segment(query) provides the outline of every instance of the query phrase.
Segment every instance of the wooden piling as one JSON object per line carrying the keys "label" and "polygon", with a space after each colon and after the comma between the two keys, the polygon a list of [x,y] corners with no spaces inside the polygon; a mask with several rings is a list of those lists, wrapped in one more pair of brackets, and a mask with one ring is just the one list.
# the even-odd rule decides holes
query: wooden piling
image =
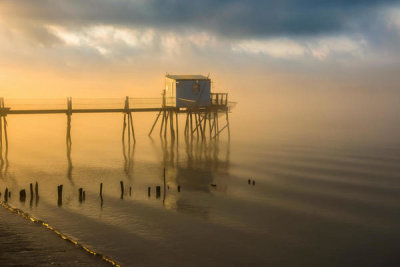
{"label": "wooden piling", "polygon": [[7,202],[8,202],[8,197],[9,195],[8,188],[5,189],[4,197],[4,201]]}
{"label": "wooden piling", "polygon": [[151,187],[148,187],[148,197],[150,197],[151,193]]}
{"label": "wooden piling", "polygon": [[83,188],[79,188],[78,193],[79,202],[82,202],[83,200]]}
{"label": "wooden piling", "polygon": [[21,189],[19,193],[20,195],[20,200],[21,202],[25,202],[26,198],[26,192],[24,188],[22,191]]}
{"label": "wooden piling", "polygon": [[103,184],[104,183],[100,183],[100,193],[99,194],[102,199]]}
{"label": "wooden piling", "polygon": [[57,188],[58,192],[58,202],[57,200],[58,206],[62,206],[62,195],[63,185],[59,185]]}
{"label": "wooden piling", "polygon": [[34,184],[30,183],[30,197],[32,200],[33,196],[33,185]]}
{"label": "wooden piling", "polygon": [[157,122],[160,116],[162,111],[160,110],[156,118],[155,122],[154,122],[152,127],[148,135],[151,136],[152,133],[156,124],[157,124]]}
{"label": "wooden piling", "polygon": [[159,198],[161,194],[161,187],[160,186],[156,186],[156,198]]}
{"label": "wooden piling", "polygon": [[120,181],[121,193],[122,194],[124,194],[124,186],[123,181]]}
{"label": "wooden piling", "polygon": [[175,112],[175,118],[176,124],[175,122],[176,128],[176,138],[178,141],[179,137],[179,131],[178,116],[178,112]]}
{"label": "wooden piling", "polygon": [[123,199],[124,191],[124,186],[123,181],[120,181],[121,193],[121,199]]}
{"label": "wooden piling", "polygon": [[130,185],[129,192],[129,196],[133,195],[132,194],[132,187]]}
{"label": "wooden piling", "polygon": [[180,188],[181,190],[180,186],[179,184],[177,188],[178,192],[180,192]]}

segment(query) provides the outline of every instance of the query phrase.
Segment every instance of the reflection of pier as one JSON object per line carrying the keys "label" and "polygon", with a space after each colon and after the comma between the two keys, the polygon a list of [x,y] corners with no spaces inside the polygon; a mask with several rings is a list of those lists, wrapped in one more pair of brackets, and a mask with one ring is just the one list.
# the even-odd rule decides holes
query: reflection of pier
{"label": "reflection of pier", "polygon": [[[217,140],[212,140],[201,142],[195,138],[186,138],[180,142],[161,138],[161,150],[163,154],[161,164],[166,170],[166,182],[170,190],[167,190],[163,204],[168,209],[178,210],[187,213],[191,213],[195,212],[196,216],[207,217],[211,208],[208,201],[202,201],[203,198],[216,191],[224,193],[227,189],[227,177],[229,176],[230,160],[230,143]],[[179,185],[180,192],[177,191]]]}
{"label": "reflection of pier", "polygon": [[163,160],[162,164],[167,170],[167,181],[175,185],[181,185],[184,189],[203,191],[209,191],[210,185],[215,183],[215,179],[216,175],[226,176],[229,172],[230,142],[225,143],[217,140],[212,140],[205,142],[200,142],[195,139],[186,139],[183,145],[178,142],[161,139],[161,146],[163,154]]}

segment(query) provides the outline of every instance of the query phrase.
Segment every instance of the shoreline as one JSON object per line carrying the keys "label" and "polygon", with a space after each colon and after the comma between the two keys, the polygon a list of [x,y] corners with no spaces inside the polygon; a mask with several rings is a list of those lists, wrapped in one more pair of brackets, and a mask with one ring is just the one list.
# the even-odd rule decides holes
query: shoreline
{"label": "shoreline", "polygon": [[80,266],[120,266],[108,258],[94,252],[76,242],[42,221],[33,218],[21,210],[12,207],[0,200],[0,266],[13,266],[17,265],[30,266],[41,266],[54,265],[63,266],[67,265]]}

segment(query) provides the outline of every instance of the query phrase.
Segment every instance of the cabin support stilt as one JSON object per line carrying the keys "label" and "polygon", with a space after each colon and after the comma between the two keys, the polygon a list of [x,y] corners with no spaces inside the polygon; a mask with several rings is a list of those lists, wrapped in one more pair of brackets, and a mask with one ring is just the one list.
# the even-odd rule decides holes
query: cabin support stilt
{"label": "cabin support stilt", "polygon": [[2,166],[4,163],[4,157],[7,162],[8,154],[8,143],[7,124],[7,111],[10,109],[5,108],[4,99],[0,97],[0,162]]}
{"label": "cabin support stilt", "polygon": [[123,126],[122,139],[123,144],[125,144],[125,136],[127,131],[128,144],[130,148],[131,142],[136,143],[133,120],[132,112],[130,108],[129,102],[129,98],[130,97],[126,96],[124,110],[123,112],[124,114]]}
{"label": "cabin support stilt", "polygon": [[72,98],[70,97],[68,98],[67,99],[67,113],[66,111],[67,119],[67,128],[66,139],[67,153],[68,167],[67,176],[70,181],[72,181],[72,170],[73,168],[71,156],[72,148],[71,128],[72,114]]}

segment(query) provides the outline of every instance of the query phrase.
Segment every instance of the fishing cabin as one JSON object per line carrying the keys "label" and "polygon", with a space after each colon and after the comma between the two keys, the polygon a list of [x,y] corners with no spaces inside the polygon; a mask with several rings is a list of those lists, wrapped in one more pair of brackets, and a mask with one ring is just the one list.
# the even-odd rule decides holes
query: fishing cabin
{"label": "fishing cabin", "polygon": [[208,77],[201,75],[166,75],[165,80],[165,105],[171,107],[183,108],[196,106],[197,107],[207,107],[211,105],[211,81]]}

